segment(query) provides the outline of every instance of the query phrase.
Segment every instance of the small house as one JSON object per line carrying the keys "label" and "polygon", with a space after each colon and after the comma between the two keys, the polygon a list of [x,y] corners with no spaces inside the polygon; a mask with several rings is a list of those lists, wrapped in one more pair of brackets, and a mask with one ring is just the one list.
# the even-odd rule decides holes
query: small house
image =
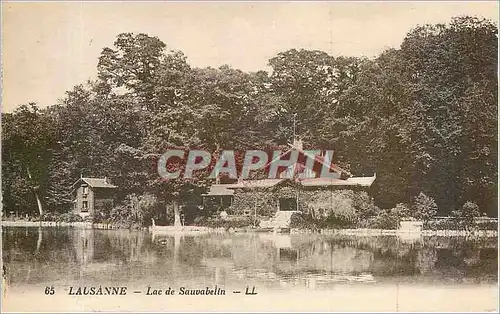
{"label": "small house", "polygon": [[111,207],[113,206],[114,198],[114,191],[117,187],[109,182],[107,178],[84,178],[82,177],[75,182],[72,187],[73,202],[74,204],[73,212],[83,217],[94,214],[95,210],[100,208]]}
{"label": "small house", "polygon": [[[333,197],[333,191],[338,190],[365,191],[370,188],[376,178],[376,174],[368,177],[355,177],[349,172],[328,161],[322,157],[314,158],[313,171],[318,173],[322,167],[326,167],[336,175],[327,178],[317,177],[300,178],[297,174],[295,169],[303,169],[303,171],[311,171],[304,164],[305,159],[300,157],[310,157],[307,152],[303,150],[301,141],[295,141],[290,150],[279,157],[284,156],[292,150],[297,150],[299,154],[299,161],[295,165],[285,169],[280,172],[279,178],[273,179],[266,178],[260,179],[238,180],[237,182],[211,185],[208,193],[204,194],[204,205],[214,205],[219,210],[229,210],[230,214],[254,216],[273,216],[278,220],[288,221],[290,216],[294,212],[310,212],[313,208],[317,212],[332,210],[341,211],[347,207],[344,200],[338,200]],[[270,164],[276,161],[275,158]]]}

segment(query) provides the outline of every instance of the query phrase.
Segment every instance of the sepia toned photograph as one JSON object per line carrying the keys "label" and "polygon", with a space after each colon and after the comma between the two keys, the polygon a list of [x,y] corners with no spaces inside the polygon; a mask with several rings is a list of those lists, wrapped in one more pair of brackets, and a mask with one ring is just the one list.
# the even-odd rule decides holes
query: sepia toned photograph
{"label": "sepia toned photograph", "polygon": [[2,1],[1,192],[2,313],[160,312],[169,313],[242,312],[498,312],[498,35],[499,5],[497,1],[310,1],[156,1]]}

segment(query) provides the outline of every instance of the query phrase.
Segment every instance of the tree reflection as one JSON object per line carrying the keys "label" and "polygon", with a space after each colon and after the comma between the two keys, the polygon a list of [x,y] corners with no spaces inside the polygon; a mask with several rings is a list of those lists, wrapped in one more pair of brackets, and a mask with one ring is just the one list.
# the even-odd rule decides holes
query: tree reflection
{"label": "tree reflection", "polygon": [[221,284],[228,282],[255,281],[267,285],[300,284],[311,288],[325,284],[352,281],[406,280],[421,281],[447,278],[460,281],[469,278],[476,280],[497,280],[497,239],[478,239],[454,237],[425,237],[417,241],[407,242],[392,236],[368,237],[308,235],[264,234],[255,233],[189,236],[180,234],[153,238],[150,233],[124,230],[88,230],[65,228],[3,228],[3,257],[12,282],[43,282],[50,281],[100,278],[104,280],[135,281],[195,282],[215,282]]}

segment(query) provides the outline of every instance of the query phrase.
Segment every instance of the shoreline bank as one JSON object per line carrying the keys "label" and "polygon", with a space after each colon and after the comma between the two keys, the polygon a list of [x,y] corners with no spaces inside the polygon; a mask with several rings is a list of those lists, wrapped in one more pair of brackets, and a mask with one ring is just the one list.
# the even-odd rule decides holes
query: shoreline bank
{"label": "shoreline bank", "polygon": [[305,234],[316,233],[328,235],[345,235],[368,236],[407,236],[411,237],[420,236],[467,236],[490,237],[498,237],[498,230],[474,230],[470,231],[462,230],[425,230],[413,232],[414,231],[409,231],[386,229],[375,229],[359,228],[357,229],[320,229],[320,232],[316,232],[311,230],[301,229],[291,229],[291,234]]}
{"label": "shoreline bank", "polygon": [[[320,229],[316,230],[302,229],[296,229],[292,228],[289,232],[283,232],[279,234],[313,234],[336,235],[373,236],[395,236],[408,237],[431,236],[453,236],[498,237],[498,230],[473,230],[469,231],[463,230],[424,230],[415,232],[411,231],[394,230],[386,229],[369,229],[365,228],[351,229]],[[129,229],[110,224],[83,222],[60,222],[38,221],[15,221],[3,220],[1,223],[2,227],[72,227],[85,229],[118,230],[129,230]],[[136,230],[148,230],[154,233],[181,233],[194,234],[198,233],[202,234],[211,233],[235,233],[262,232],[273,233],[273,230],[254,228],[232,228],[227,230],[222,228],[214,228],[199,226],[184,226],[179,228],[172,226],[163,226],[157,229],[143,228]]]}
{"label": "shoreline bank", "polygon": [[44,221],[17,221],[1,220],[1,227],[73,227],[85,229],[125,229],[111,224],[94,223],[90,222],[66,222]]}

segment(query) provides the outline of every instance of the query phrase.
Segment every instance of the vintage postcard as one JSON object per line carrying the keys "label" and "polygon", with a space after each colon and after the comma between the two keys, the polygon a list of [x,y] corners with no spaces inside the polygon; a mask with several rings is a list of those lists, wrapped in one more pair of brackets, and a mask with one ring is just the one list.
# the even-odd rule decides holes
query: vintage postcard
{"label": "vintage postcard", "polygon": [[419,2],[364,1],[327,2],[188,1],[182,2],[2,1],[1,218],[2,312],[221,312],[498,312],[498,1]]}

